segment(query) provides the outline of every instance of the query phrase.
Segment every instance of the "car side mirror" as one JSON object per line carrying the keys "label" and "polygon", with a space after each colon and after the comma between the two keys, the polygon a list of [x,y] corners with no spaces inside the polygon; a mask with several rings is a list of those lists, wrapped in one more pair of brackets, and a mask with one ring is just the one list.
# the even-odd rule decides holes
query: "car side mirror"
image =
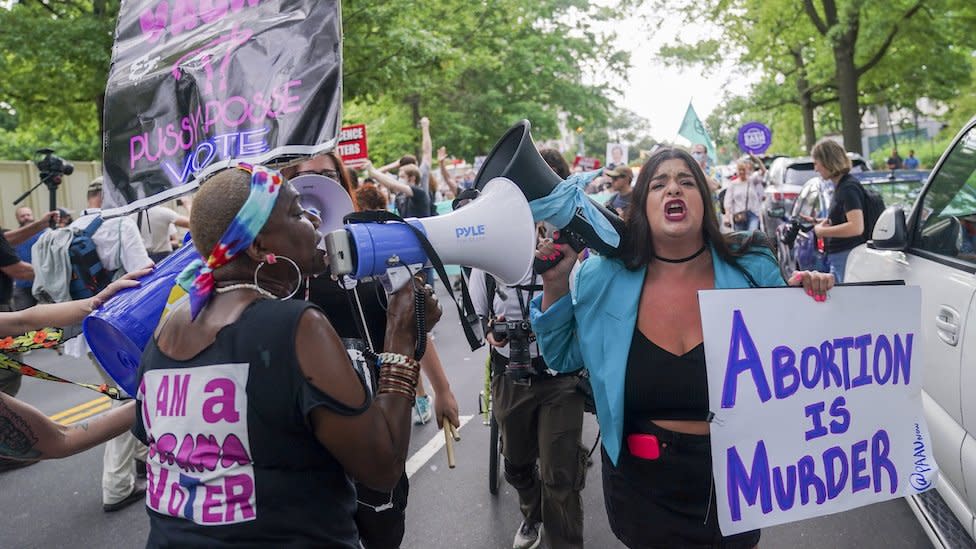
{"label": "car side mirror", "polygon": [[872,235],[872,240],[867,243],[868,247],[881,250],[904,250],[908,244],[908,233],[905,213],[903,208],[899,206],[890,206],[879,217],[875,225]]}

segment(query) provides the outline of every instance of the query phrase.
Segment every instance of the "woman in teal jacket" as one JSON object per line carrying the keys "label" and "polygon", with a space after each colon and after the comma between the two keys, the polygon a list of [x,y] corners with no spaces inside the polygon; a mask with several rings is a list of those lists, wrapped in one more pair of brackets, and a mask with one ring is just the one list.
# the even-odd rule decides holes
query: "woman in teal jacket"
{"label": "woman in teal jacket", "polygon": [[[547,364],[557,371],[571,371],[585,367],[589,370],[603,441],[603,476],[605,503],[613,532],[627,547],[754,547],[759,543],[759,530],[723,538],[718,527],[711,470],[708,404],[702,330],[697,291],[707,289],[782,286],[786,284],[776,261],[760,233],[722,235],[710,201],[710,191],[698,163],[683,150],[664,147],[647,159],[638,176],[619,258],[592,257],[578,266],[571,294],[569,277],[577,256],[570,248],[544,241],[536,255],[549,258],[557,247],[566,256],[543,276],[544,292],[532,302],[531,322]],[[828,274],[799,272],[789,285],[803,285],[814,300],[823,301],[834,280]]]}

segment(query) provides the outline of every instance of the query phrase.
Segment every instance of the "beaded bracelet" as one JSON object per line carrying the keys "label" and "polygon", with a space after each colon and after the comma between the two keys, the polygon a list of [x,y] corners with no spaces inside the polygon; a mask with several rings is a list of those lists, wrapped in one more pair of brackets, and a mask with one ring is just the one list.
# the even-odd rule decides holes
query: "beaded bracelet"
{"label": "beaded bracelet", "polygon": [[393,353],[381,353],[376,356],[377,366],[379,370],[378,383],[378,394],[390,393],[402,395],[412,401],[416,394],[416,386],[419,379],[420,369],[419,362],[404,355]]}

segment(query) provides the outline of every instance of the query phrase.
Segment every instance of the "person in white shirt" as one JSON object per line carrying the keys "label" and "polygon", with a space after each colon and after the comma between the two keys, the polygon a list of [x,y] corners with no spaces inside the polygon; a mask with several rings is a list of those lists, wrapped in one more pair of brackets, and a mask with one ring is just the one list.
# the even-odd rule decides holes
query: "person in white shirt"
{"label": "person in white shirt", "polygon": [[164,206],[154,206],[146,210],[130,216],[136,223],[150,258],[155,262],[159,262],[174,250],[170,239],[174,226],[189,229],[189,219],[173,210]]}
{"label": "person in white shirt", "polygon": [[[147,450],[131,433],[127,432],[105,443],[103,459],[102,488],[103,511],[108,512],[116,511],[130,504],[144,499],[145,489],[145,462]],[[143,269],[152,263],[136,223],[130,217],[117,217],[105,220],[92,237],[100,261],[105,269],[118,275]],[[99,215],[102,202],[102,178],[98,177],[90,184],[87,193],[88,207],[79,218],[69,226],[73,229],[83,230]],[[116,384],[92,357],[83,335],[65,343],[65,352],[74,356],[81,356],[87,353],[105,382],[111,385]],[[119,405],[117,401],[113,401],[114,406]]]}

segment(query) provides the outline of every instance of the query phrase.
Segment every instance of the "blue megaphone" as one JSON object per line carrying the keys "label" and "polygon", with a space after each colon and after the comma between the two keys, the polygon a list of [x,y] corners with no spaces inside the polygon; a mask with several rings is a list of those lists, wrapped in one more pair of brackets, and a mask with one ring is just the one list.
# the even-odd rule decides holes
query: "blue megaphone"
{"label": "blue megaphone", "polygon": [[161,261],[152,272],[140,280],[140,286],[119,292],[102,307],[83,320],[83,332],[93,355],[109,376],[130,395],[135,395],[140,358],[146,345],[152,337],[175,284],[176,278],[192,261],[201,257],[191,242],[187,240],[181,248]]}

